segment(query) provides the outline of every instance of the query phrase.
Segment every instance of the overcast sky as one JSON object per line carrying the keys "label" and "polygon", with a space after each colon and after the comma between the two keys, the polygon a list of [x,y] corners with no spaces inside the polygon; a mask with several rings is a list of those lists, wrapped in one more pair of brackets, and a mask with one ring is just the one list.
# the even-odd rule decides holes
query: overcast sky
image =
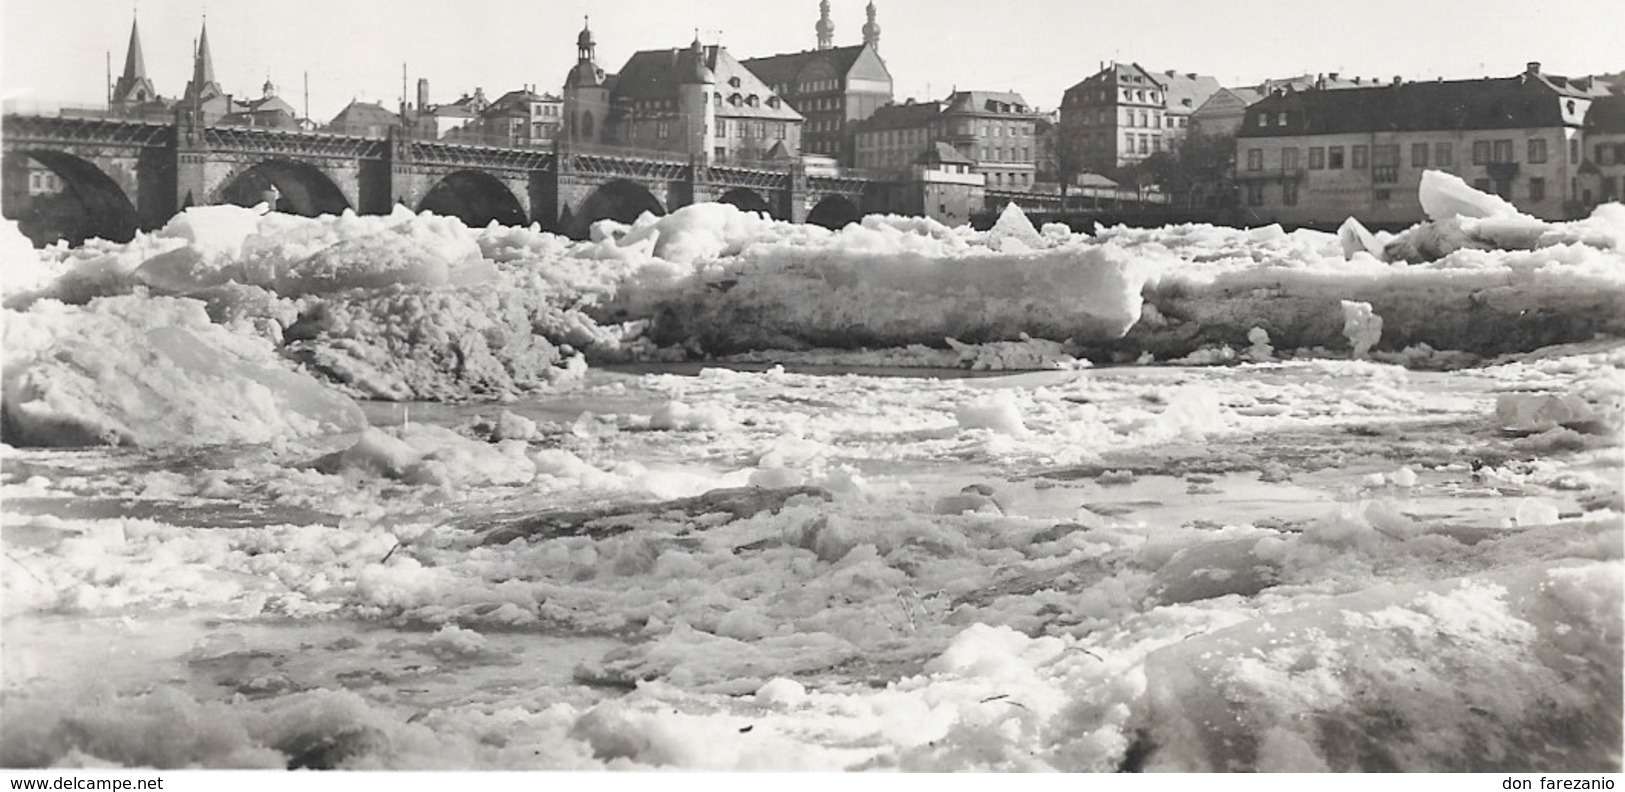
{"label": "overcast sky", "polygon": [[[636,50],[687,45],[697,27],[708,44],[718,38],[737,58],[796,51],[813,47],[817,0],[298,0],[0,0],[3,50],[0,94],[21,104],[99,104],[106,98],[106,53],[112,52],[114,78],[122,70],[132,13],[138,10],[149,77],[163,96],[179,96],[189,76],[191,49],[206,7],[216,76],[227,93],[257,95],[268,76],[296,108],[303,104],[303,77],[308,71],[310,114],[326,121],[352,98],[397,103],[404,61],[413,87],[420,76],[430,79],[432,101],[445,103],[478,86],[492,97],[529,83],[556,93],[575,57],[574,42],[584,14],[591,13],[601,67],[613,72]],[[1551,73],[1576,75],[1625,70],[1625,22],[1617,0],[1366,0],[1334,3],[1317,0],[1012,0],[877,0],[882,52],[894,77],[897,98],[941,97],[954,87],[1018,91],[1039,108],[1056,107],[1064,90],[1112,59],[1216,76],[1224,85],[1248,84],[1269,77],[1332,71],[1368,77],[1422,79],[1512,75],[1536,59]],[[860,43],[866,0],[832,0],[837,45]]]}

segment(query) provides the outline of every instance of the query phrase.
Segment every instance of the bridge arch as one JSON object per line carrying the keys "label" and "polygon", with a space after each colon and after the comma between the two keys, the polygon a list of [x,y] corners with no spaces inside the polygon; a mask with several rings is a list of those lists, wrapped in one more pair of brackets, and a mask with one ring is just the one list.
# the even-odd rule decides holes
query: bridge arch
{"label": "bridge arch", "polygon": [[616,179],[600,185],[581,203],[580,208],[567,225],[567,232],[575,236],[584,236],[592,223],[605,218],[624,223],[632,223],[645,211],[662,216],[667,212],[658,199],[644,186],[636,182],[624,179]]}
{"label": "bridge arch", "polygon": [[523,204],[502,181],[488,173],[471,170],[451,172],[432,187],[417,207],[418,211],[429,211],[437,214],[457,217],[471,228],[483,228],[493,221],[506,226],[524,226],[528,222]]}
{"label": "bridge arch", "polygon": [[[2,172],[4,216],[18,222],[19,230],[37,246],[44,246],[60,239],[77,246],[88,239],[101,238],[116,242],[128,242],[135,235],[139,220],[136,207],[124,189],[93,162],[68,153],[43,149],[26,149],[6,153],[0,166]],[[55,175],[58,183],[49,186],[31,184],[31,180],[44,177],[35,163]]]}
{"label": "bridge arch", "polygon": [[317,165],[289,160],[270,159],[257,162],[237,170],[223,182],[213,203],[226,203],[250,207],[266,201],[268,189],[275,186],[277,194],[275,210],[310,217],[331,214],[336,215],[351,207],[341,189]]}
{"label": "bridge arch", "polygon": [[744,211],[763,213],[771,217],[773,213],[767,200],[759,193],[748,188],[740,187],[727,191],[718,198],[718,202],[732,205]]}
{"label": "bridge arch", "polygon": [[857,205],[850,199],[842,195],[832,194],[824,196],[809,212],[805,221],[809,224],[817,225],[837,231],[850,223],[862,221],[863,214]]}

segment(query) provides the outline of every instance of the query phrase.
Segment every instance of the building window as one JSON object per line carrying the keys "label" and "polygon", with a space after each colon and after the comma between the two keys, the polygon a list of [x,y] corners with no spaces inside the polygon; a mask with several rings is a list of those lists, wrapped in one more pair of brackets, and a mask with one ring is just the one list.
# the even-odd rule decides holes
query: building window
{"label": "building window", "polygon": [[1282,170],[1288,172],[1295,172],[1301,169],[1300,152],[1297,147],[1288,147],[1282,149],[1281,154]]}
{"label": "building window", "polygon": [[1344,168],[1344,150],[1342,146],[1332,146],[1328,147],[1327,166],[1330,169],[1340,169]]}
{"label": "building window", "polygon": [[1533,202],[1541,202],[1546,199],[1545,178],[1534,177],[1529,180],[1529,199]]}
{"label": "building window", "polygon": [[1492,158],[1494,163],[1508,163],[1513,162],[1513,141],[1508,139],[1494,141]]}
{"label": "building window", "polygon": [[669,126],[668,122],[662,121],[657,124],[657,137],[663,140],[669,138]]}
{"label": "building window", "polygon": [[1527,161],[1532,164],[1538,164],[1547,162],[1547,140],[1543,138],[1532,138],[1527,141]]}
{"label": "building window", "polygon": [[1140,154],[1149,154],[1149,135],[1144,134],[1140,134],[1138,142],[1139,143],[1138,150]]}
{"label": "building window", "polygon": [[1571,164],[1577,164],[1580,160],[1580,142],[1578,138],[1573,138],[1569,140],[1569,160]]}
{"label": "building window", "polygon": [[1356,145],[1352,147],[1352,167],[1356,169],[1363,169],[1368,165],[1367,154],[1367,146],[1363,145]]}
{"label": "building window", "polygon": [[1473,142],[1472,155],[1472,164],[1477,165],[1484,165],[1490,163],[1491,151],[1491,145],[1490,141],[1481,140]]}
{"label": "building window", "polygon": [[1429,145],[1426,143],[1416,143],[1411,145],[1411,167],[1420,169],[1428,167],[1429,151]]}
{"label": "building window", "polygon": [[1263,203],[1263,185],[1258,182],[1252,182],[1247,185],[1247,202],[1249,206],[1261,206]]}
{"label": "building window", "polygon": [[1288,206],[1296,206],[1298,202],[1299,186],[1297,182],[1291,181],[1287,181],[1282,183],[1282,204]]}
{"label": "building window", "polygon": [[1453,144],[1446,142],[1441,142],[1434,145],[1434,163],[1435,167],[1446,168],[1454,166],[1453,152]]}
{"label": "building window", "polygon": [[1258,148],[1253,148],[1248,150],[1247,155],[1247,169],[1250,171],[1261,171],[1263,168],[1263,150]]}
{"label": "building window", "polygon": [[1325,165],[1325,151],[1324,147],[1309,147],[1308,162],[1309,169],[1314,170],[1324,169]]}

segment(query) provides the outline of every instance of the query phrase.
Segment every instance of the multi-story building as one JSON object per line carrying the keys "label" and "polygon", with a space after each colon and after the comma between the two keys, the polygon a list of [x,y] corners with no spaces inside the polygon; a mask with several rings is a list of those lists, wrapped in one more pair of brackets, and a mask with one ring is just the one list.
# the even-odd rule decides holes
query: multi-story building
{"label": "multi-story building", "polygon": [[876,10],[872,1],[867,8],[868,22],[863,27],[863,45],[833,47],[834,28],[828,0],[820,2],[821,17],[815,26],[818,44],[814,50],[742,60],[743,64],[804,117],[803,151],[830,156],[847,165],[854,164],[851,136],[853,124],[867,118],[893,100],[893,79],[878,51],[880,28],[876,21]]}
{"label": "multi-story building", "polygon": [[1241,208],[1254,218],[1299,224],[1334,224],[1351,215],[1378,224],[1409,223],[1423,218],[1417,190],[1423,170],[1434,169],[1454,173],[1478,188],[1507,198],[1525,212],[1552,220],[1574,215],[1585,198],[1579,186],[1583,172],[1584,124],[1593,102],[1607,94],[1597,81],[1541,74],[1538,63],[1531,63],[1524,73],[1512,78],[1406,83],[1338,90],[1280,91],[1248,107],[1237,135],[1235,175],[1241,191]]}
{"label": "multi-story building", "polygon": [[533,85],[518,90],[510,91],[489,104],[474,120],[474,130],[484,142],[521,146],[549,146],[561,135],[563,127],[563,99],[555,95],[536,93]]}
{"label": "multi-story building", "polygon": [[941,102],[892,104],[878,109],[870,118],[855,125],[853,137],[854,165],[863,169],[896,170],[911,168],[939,143],[947,143],[971,164],[971,172],[984,176],[987,187],[1020,190],[1033,187],[1037,149],[1036,124],[1041,115],[1033,111],[1019,94],[1004,92],[957,91]]}
{"label": "multi-story building", "polygon": [[1220,87],[1214,78],[1172,71],[1154,73],[1136,64],[1111,64],[1065,91],[1060,109],[1060,144],[1074,168],[1105,174],[1137,163],[1176,144],[1186,136],[1191,115]]}
{"label": "multi-story building", "polygon": [[618,74],[607,74],[595,64],[595,42],[589,29],[584,29],[578,38],[578,62],[566,79],[563,100],[564,133],[568,140],[684,153],[708,160],[786,158],[800,156],[803,117],[720,45],[704,46],[697,38],[687,49],[651,50],[635,52]]}
{"label": "multi-story building", "polygon": [[1334,72],[1320,75],[1303,75],[1289,78],[1269,79],[1252,86],[1219,88],[1190,115],[1190,133],[1211,136],[1223,136],[1234,135],[1241,125],[1246,108],[1277,91],[1335,90],[1381,84],[1378,80],[1366,81],[1359,77],[1346,78]]}
{"label": "multi-story building", "polygon": [[[911,168],[944,137],[943,102],[916,102],[912,99],[900,104],[887,105],[878,109],[868,118],[853,125],[853,166],[860,168],[879,171],[899,171]],[[974,166],[974,161],[966,157],[965,162]]]}
{"label": "multi-story building", "polygon": [[[1601,203],[1625,200],[1625,95],[1616,94],[1597,99],[1593,102],[1585,121],[1583,154],[1587,160],[1582,164],[1578,185],[1579,201],[1582,208]],[[1624,82],[1616,87],[1625,88]]]}

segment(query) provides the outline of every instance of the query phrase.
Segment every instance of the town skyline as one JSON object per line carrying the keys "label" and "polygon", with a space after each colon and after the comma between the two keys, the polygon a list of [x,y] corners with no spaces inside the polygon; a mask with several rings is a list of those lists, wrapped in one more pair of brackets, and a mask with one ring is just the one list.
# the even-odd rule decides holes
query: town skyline
{"label": "town skyline", "polygon": [[[1225,86],[1246,85],[1268,78],[1331,72],[1381,79],[1455,79],[1516,74],[1526,61],[1543,60],[1550,72],[1575,75],[1617,71],[1625,42],[1625,25],[1573,24],[1578,19],[1607,20],[1606,3],[1564,0],[1538,8],[1458,0],[1429,3],[1424,9],[1396,0],[1365,2],[1359,20],[1320,14],[1291,0],[1265,0],[1216,16],[1193,16],[1191,3],[1159,0],[1137,6],[1132,15],[1103,18],[1074,2],[1033,2],[1017,15],[989,17],[962,0],[877,0],[881,52],[896,79],[896,101],[940,99],[954,89],[1014,90],[1038,108],[1054,109],[1065,90],[1112,60],[1214,76]],[[585,16],[591,15],[600,66],[614,72],[635,51],[683,45],[696,34],[744,58],[813,49],[817,1],[774,2],[772,15],[750,0],[702,2],[622,0],[613,14],[591,1],[566,0],[513,9],[495,27],[497,0],[473,0],[453,7],[413,3],[411,14],[390,13],[380,4],[355,0],[285,0],[274,8],[215,3],[206,16],[214,63],[222,88],[239,96],[257,96],[268,78],[294,107],[304,111],[304,74],[310,74],[309,117],[322,123],[354,99],[394,106],[402,94],[402,63],[410,101],[419,77],[430,80],[432,102],[443,103],[482,87],[490,97],[528,85],[556,94],[575,59],[573,42]],[[206,6],[202,0],[148,0],[135,4],[69,0],[49,6],[6,0],[0,4],[0,41],[4,41],[0,95],[24,109],[97,105],[105,100],[108,52],[115,78],[122,67],[132,17],[139,20],[147,70],[161,95],[173,98],[183,93]],[[866,0],[831,0],[836,45],[860,42]],[[1339,35],[1322,37],[1298,28],[1335,23]],[[1401,13],[1417,25],[1376,25]],[[1449,28],[1451,47],[1438,47],[1437,30]],[[966,58],[966,49],[980,46],[988,58]],[[1478,26],[1459,24],[1465,15],[1482,21]],[[432,47],[434,40],[448,40],[460,46]],[[325,14],[324,26],[303,22]],[[1496,21],[1516,13],[1517,24]],[[1386,36],[1374,45],[1364,35]],[[462,44],[480,45],[473,56]]]}

